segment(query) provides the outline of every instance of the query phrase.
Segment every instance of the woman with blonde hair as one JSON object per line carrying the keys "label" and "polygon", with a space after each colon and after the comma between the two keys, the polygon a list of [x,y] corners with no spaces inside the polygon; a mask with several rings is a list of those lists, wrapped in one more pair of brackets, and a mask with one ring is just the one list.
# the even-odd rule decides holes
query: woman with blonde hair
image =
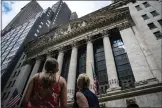
{"label": "woman with blonde hair", "polygon": [[52,58],[48,58],[45,63],[45,67],[44,65],[45,71],[40,73],[35,74],[33,78],[31,79],[28,87],[25,94],[24,101],[24,106],[28,108],[59,108],[59,100],[60,102],[60,107],[62,108],[66,108],[67,106],[67,87],[66,82],[64,78],[57,74],[56,74],[58,71],[58,63],[56,59]]}
{"label": "woman with blonde hair", "polygon": [[77,85],[79,90],[76,94],[76,100],[79,107],[80,108],[99,108],[99,102],[97,97],[93,92],[89,90],[90,81],[89,77],[85,74],[80,74],[77,80]]}

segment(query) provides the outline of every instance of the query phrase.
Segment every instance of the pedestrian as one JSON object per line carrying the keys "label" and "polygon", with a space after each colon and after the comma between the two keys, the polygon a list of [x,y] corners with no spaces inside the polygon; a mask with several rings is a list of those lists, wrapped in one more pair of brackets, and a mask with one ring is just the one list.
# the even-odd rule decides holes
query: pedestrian
{"label": "pedestrian", "polygon": [[[59,108],[59,104],[61,108],[67,108],[67,86],[66,82],[64,78],[57,74],[55,73],[57,73],[59,69],[58,68],[58,63],[56,59],[52,58],[48,58],[45,63],[45,71],[40,73],[35,74],[33,78],[30,80],[29,85],[26,91],[24,99],[24,104],[25,108]],[[59,102],[60,100],[60,104]]]}
{"label": "pedestrian", "polygon": [[89,77],[85,74],[80,74],[77,80],[77,85],[79,90],[76,94],[76,101],[79,107],[80,108],[99,108],[99,102],[97,97],[93,92],[89,90],[90,82],[90,81]]}

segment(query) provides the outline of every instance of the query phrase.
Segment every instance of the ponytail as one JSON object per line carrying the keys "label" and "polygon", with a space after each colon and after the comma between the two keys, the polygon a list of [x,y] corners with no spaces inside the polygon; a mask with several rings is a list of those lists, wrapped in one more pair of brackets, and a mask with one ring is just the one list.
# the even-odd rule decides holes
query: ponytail
{"label": "ponytail", "polygon": [[46,88],[50,86],[55,80],[56,82],[56,73],[58,70],[58,63],[56,59],[52,58],[48,58],[45,63],[45,72],[43,72],[41,73],[40,82],[42,86]]}

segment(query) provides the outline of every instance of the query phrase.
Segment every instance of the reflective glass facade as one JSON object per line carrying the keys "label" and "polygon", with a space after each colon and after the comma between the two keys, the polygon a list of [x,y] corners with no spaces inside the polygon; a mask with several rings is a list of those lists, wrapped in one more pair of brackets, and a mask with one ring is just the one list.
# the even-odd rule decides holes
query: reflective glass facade
{"label": "reflective glass facade", "polygon": [[27,22],[20,26],[19,26],[16,28],[7,33],[6,35],[2,37],[2,45],[1,49],[2,53],[1,58],[2,58],[1,60],[2,66],[1,70],[1,74],[4,74],[2,73],[6,71],[3,70],[5,70],[10,62],[14,57],[17,51],[23,42],[27,35],[30,29],[34,23],[33,24],[33,20],[32,22]]}

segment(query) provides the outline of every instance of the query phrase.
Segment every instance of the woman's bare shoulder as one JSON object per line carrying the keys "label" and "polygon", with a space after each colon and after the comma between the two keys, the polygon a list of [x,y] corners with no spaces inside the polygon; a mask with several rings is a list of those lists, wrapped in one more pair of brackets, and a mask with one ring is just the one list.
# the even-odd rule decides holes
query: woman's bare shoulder
{"label": "woman's bare shoulder", "polygon": [[83,96],[83,93],[79,92],[77,92],[76,95],[77,98],[79,98]]}
{"label": "woman's bare shoulder", "polygon": [[66,83],[65,77],[64,79],[61,75],[60,77],[60,82],[62,83]]}
{"label": "woman's bare shoulder", "polygon": [[59,84],[62,85],[66,84],[66,80],[62,77],[63,76],[57,75],[57,79],[59,79]]}

